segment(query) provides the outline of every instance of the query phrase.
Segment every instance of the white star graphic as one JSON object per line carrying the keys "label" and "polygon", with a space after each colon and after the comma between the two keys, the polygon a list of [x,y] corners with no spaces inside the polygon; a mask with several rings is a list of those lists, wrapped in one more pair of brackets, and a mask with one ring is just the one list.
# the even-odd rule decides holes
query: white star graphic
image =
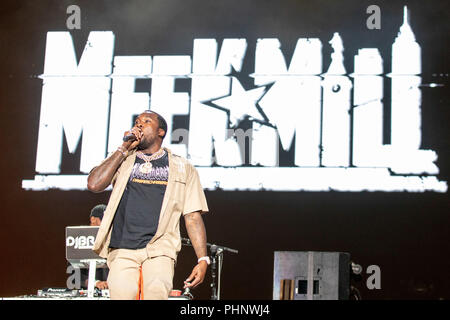
{"label": "white star graphic", "polygon": [[277,80],[275,83],[259,103],[264,113],[268,118],[271,124],[276,126],[279,134],[283,149],[287,151],[289,150],[295,133],[296,118],[300,117],[299,111],[300,111],[299,105],[302,98],[298,88],[298,83],[296,79],[288,79]]}
{"label": "white star graphic", "polygon": [[232,85],[231,94],[228,96],[220,99],[212,100],[213,103],[230,111],[230,122],[232,126],[235,126],[239,120],[242,120],[245,116],[249,116],[254,119],[262,121],[266,121],[265,120],[257,108],[256,105],[259,99],[263,96],[265,91],[265,87],[260,87],[246,91],[242,86],[237,78],[232,77]]}

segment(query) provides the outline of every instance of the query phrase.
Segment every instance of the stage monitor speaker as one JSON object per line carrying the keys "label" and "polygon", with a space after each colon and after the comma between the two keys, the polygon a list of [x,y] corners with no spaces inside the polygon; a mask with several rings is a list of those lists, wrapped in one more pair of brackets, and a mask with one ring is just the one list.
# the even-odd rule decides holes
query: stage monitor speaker
{"label": "stage monitor speaker", "polygon": [[341,252],[287,251],[274,251],[274,261],[273,300],[348,300],[350,291],[350,254]]}

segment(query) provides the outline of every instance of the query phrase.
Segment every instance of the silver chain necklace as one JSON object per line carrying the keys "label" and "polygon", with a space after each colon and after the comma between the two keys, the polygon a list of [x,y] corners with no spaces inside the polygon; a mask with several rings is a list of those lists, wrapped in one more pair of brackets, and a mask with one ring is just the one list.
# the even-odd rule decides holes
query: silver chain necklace
{"label": "silver chain necklace", "polygon": [[151,161],[161,158],[165,153],[164,149],[161,148],[156,152],[151,155],[150,156],[146,155],[140,151],[138,151],[136,155],[141,159],[145,161],[145,163],[141,164],[140,163],[139,169],[140,173],[147,174],[151,172],[153,165],[152,167]]}

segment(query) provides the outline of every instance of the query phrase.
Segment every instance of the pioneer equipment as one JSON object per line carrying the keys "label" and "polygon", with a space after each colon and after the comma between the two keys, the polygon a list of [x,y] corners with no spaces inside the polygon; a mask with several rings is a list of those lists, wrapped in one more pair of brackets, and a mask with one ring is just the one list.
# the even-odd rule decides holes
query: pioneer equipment
{"label": "pioneer equipment", "polygon": [[79,291],[65,288],[44,288],[40,290],[38,290],[37,295],[38,297],[55,298],[70,297],[74,297],[79,296]]}

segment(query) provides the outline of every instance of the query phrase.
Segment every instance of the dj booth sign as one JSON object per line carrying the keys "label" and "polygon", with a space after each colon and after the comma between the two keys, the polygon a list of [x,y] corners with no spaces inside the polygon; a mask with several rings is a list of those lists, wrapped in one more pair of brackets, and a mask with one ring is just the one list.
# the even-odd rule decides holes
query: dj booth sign
{"label": "dj booth sign", "polygon": [[66,249],[66,259],[73,267],[81,269],[85,268],[89,269],[88,283],[87,296],[90,298],[94,297],[95,289],[95,276],[97,268],[107,268],[106,260],[97,255],[92,249],[94,245],[96,236],[99,229],[99,226],[68,226],[65,231]]}
{"label": "dj booth sign", "polygon": [[96,268],[106,268],[106,260],[99,256],[92,250],[99,227],[97,226],[68,226],[65,233],[66,245],[66,259],[74,268],[84,268],[89,267],[89,263],[93,260],[97,262]]}

